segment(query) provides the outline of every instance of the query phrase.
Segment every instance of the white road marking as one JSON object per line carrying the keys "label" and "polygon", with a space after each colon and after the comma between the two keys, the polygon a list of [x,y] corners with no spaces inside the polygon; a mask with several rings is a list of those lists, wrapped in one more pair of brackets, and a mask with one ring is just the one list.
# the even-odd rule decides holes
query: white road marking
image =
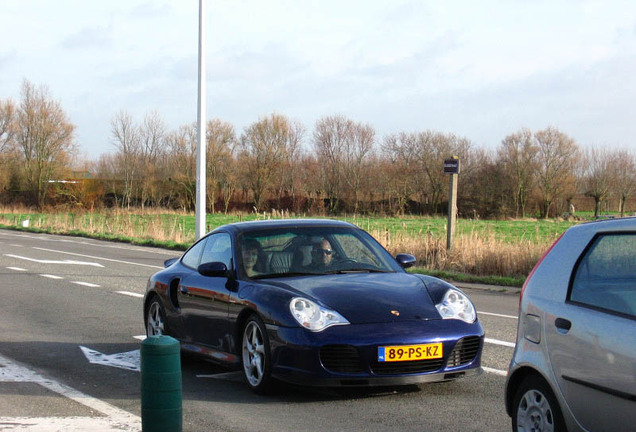
{"label": "white road marking", "polygon": [[72,281],[71,283],[78,285],[95,288],[100,287],[100,285],[87,282],[77,281]]}
{"label": "white road marking", "polygon": [[23,268],[17,267],[6,267],[7,269],[16,271],[25,272],[28,270]]}
{"label": "white road marking", "polygon": [[[1,232],[0,236],[24,238],[34,239],[42,241],[65,243],[70,243],[90,246],[102,248],[108,248],[149,252],[161,255],[169,255],[174,256],[176,252],[165,251],[158,249],[152,249],[145,247],[131,245],[109,244],[104,243],[100,244],[84,240],[76,240],[65,238],[57,238],[52,236],[42,235],[32,235]],[[23,247],[25,246],[16,244],[11,246]]]}
{"label": "white road marking", "polygon": [[10,244],[10,246],[15,247],[24,247],[23,245],[17,244]]}
{"label": "white road marking", "polygon": [[174,252],[157,250],[150,250],[146,248],[135,246],[123,246],[119,245],[99,244],[89,242],[85,241],[78,241],[68,240],[56,240],[61,242],[92,246],[94,247],[115,249],[137,251],[145,252],[145,253],[149,252],[161,255],[173,256],[177,255]]}
{"label": "white road marking", "polygon": [[482,367],[483,370],[488,373],[492,373],[501,376],[507,376],[507,371],[500,370],[486,367]]}
{"label": "white road marking", "polygon": [[503,346],[514,348],[516,346],[515,343],[514,343],[503,341],[498,340],[494,339],[486,338],[483,340],[487,343]]}
{"label": "white road marking", "polygon": [[[18,365],[0,354],[0,382],[26,382],[35,383],[40,385],[47,389],[101,413],[107,416],[112,429],[96,429],[90,426],[84,428],[83,430],[141,431],[141,418],[100,400],[87,395],[70,387],[43,376],[23,366]],[[42,424],[43,428],[39,428],[27,429],[34,431],[48,431],[52,428],[46,428],[46,424]],[[0,424],[7,422],[15,422],[15,419],[8,419],[3,416],[0,420]],[[15,430],[26,430],[20,428]]]}
{"label": "white road marking", "polygon": [[98,263],[88,262],[83,261],[65,260],[41,260],[22,256],[11,254],[2,254],[5,256],[29,261],[44,264],[51,264],[74,265],[82,265],[99,267],[103,268],[104,266]]}
{"label": "white road marking", "polygon": [[40,274],[40,276],[47,278],[54,279],[56,280],[63,279],[63,277],[55,275],[47,274]]}
{"label": "white road marking", "polygon": [[139,298],[143,298],[144,296],[145,295],[137,293],[125,291],[116,291],[117,293],[133,297]]}
{"label": "white road marking", "polygon": [[106,261],[119,263],[132,265],[159,269],[163,269],[163,266],[158,266],[138,263],[120,260],[106,258],[88,255],[74,253],[63,251],[43,248],[33,247],[33,249],[64,254],[81,257],[101,260]]}
{"label": "white road marking", "polygon": [[518,319],[518,317],[517,316],[505,315],[501,314],[493,313],[478,311],[478,314],[488,315],[493,316],[507,318],[514,319]]}
{"label": "white road marking", "polygon": [[0,417],[0,430],[5,431],[51,432],[52,431],[75,432],[83,432],[90,431],[97,432],[136,431],[140,430],[131,426],[121,424],[117,421],[109,418],[92,417],[43,417],[39,418],[27,417]]}
{"label": "white road marking", "polygon": [[98,351],[87,348],[81,345],[80,348],[89,362],[95,364],[139,372],[140,370],[140,351],[139,349],[127,352],[111,354],[110,355],[104,354]]}
{"label": "white road marking", "polygon": [[145,340],[148,337],[145,335],[136,335],[138,336],[133,336],[133,338],[141,341]]}

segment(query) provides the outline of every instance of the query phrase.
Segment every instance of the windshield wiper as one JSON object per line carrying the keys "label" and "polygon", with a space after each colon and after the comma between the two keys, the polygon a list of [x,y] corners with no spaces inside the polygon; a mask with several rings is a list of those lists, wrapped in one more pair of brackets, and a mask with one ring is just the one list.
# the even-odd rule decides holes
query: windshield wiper
{"label": "windshield wiper", "polygon": [[349,268],[345,269],[341,269],[330,271],[325,272],[325,274],[337,274],[358,273],[362,272],[375,273],[393,273],[393,271],[382,270],[378,269],[364,268]]}

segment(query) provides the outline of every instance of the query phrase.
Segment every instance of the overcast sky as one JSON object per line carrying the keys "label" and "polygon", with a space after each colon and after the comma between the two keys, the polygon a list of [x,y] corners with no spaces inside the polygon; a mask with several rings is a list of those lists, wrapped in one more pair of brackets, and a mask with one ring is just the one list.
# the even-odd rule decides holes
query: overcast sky
{"label": "overcast sky", "polygon": [[[454,133],[471,140],[477,146],[495,149],[505,136],[526,127],[534,131],[553,125],[583,145],[636,150],[636,4],[633,0],[579,1],[539,0],[499,1],[353,0],[206,0],[207,117],[224,119],[234,125],[238,136],[248,125],[276,111],[306,125],[309,137],[317,118],[337,114],[374,126],[380,139],[389,133],[431,130]],[[197,119],[198,0],[0,0],[0,99],[18,99],[24,78],[37,86],[45,85],[77,126],[76,139],[83,153],[91,159],[115,150],[111,140],[110,119],[121,110],[127,110],[139,123],[148,112],[157,111],[171,130]]]}

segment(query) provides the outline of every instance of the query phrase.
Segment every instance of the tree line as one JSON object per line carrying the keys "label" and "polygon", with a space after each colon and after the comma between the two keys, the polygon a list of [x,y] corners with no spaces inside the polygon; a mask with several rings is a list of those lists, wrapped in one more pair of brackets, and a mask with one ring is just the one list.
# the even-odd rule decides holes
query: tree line
{"label": "tree line", "polygon": [[[399,132],[379,138],[373,126],[338,115],[325,116],[316,121],[312,130],[284,115],[272,113],[257,120],[238,133],[231,124],[219,119],[208,120],[206,127],[207,187],[207,208],[209,212],[288,210],[295,213],[334,214],[345,212],[384,214],[437,214],[446,211],[448,175],[443,173],[443,160],[453,156],[460,158],[458,209],[461,216],[486,218],[534,216],[547,217],[568,212],[584,197],[593,204],[596,215],[611,201],[613,210],[623,214],[628,210],[627,203],[636,191],[636,155],[628,150],[589,147],[583,148],[565,133],[551,126],[541,130],[522,129],[505,136],[494,150],[481,149],[465,137],[437,131]],[[197,127],[195,122],[171,131],[157,111],[150,111],[140,121],[124,110],[114,114],[110,122],[113,150],[92,161],[78,161],[74,125],[45,86],[38,87],[24,80],[19,101],[0,100],[1,203],[95,209],[105,207],[166,207],[192,212],[195,204]]]}

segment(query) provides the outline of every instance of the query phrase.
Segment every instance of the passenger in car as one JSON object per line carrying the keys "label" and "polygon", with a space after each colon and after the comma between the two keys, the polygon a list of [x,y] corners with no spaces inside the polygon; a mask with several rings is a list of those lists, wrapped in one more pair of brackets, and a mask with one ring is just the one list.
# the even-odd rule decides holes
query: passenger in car
{"label": "passenger in car", "polygon": [[259,267],[259,259],[262,249],[262,247],[258,241],[254,239],[249,238],[244,240],[242,247],[242,256],[243,266],[246,273],[248,277],[250,277],[258,275],[263,274],[262,272],[257,270]]}

